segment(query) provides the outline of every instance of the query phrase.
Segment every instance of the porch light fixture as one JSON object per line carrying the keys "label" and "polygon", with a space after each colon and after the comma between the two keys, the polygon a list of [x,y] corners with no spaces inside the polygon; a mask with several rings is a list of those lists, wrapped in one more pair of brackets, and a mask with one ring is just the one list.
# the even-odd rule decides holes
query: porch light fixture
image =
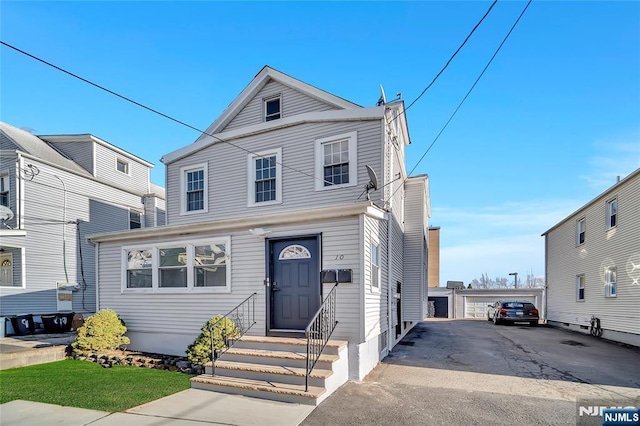
{"label": "porch light fixture", "polygon": [[249,232],[255,236],[263,238],[267,237],[272,234],[272,231],[269,231],[262,228],[256,228],[252,229],[249,229]]}

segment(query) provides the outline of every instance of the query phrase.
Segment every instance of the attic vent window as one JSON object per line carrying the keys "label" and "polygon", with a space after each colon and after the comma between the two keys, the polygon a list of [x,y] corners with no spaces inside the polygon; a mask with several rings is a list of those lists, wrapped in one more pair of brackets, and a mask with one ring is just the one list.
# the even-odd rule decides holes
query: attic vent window
{"label": "attic vent window", "polygon": [[270,121],[281,118],[281,95],[270,98],[264,99],[264,103],[265,121]]}
{"label": "attic vent window", "polygon": [[117,159],[116,162],[116,170],[125,174],[129,174],[129,166],[128,162],[125,161],[120,159]]}

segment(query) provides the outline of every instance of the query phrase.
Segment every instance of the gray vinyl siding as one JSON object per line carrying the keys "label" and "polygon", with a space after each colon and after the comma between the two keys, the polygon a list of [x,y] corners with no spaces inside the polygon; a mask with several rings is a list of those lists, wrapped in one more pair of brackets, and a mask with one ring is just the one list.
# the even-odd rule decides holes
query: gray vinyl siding
{"label": "gray vinyl siding", "polygon": [[[233,144],[253,152],[282,148],[282,193],[282,203],[247,208],[247,152],[226,143],[217,143],[187,157],[167,165],[167,201],[168,223],[174,225],[237,217],[244,217],[352,203],[364,200],[364,196],[358,199],[369,180],[365,165],[369,165],[376,170],[381,170],[382,151],[380,146],[382,141],[380,120],[357,122],[308,123],[266,133],[232,140]],[[357,186],[320,191],[315,191],[315,145],[316,139],[357,131]],[[208,212],[180,216],[180,201],[182,197],[180,167],[208,163]],[[380,202],[382,190],[371,192],[371,201]]]}
{"label": "gray vinyl siding", "polygon": [[[402,225],[392,216],[391,224],[390,228],[391,232],[391,247],[390,251],[391,261],[391,290],[393,295],[397,290],[397,284],[401,283],[402,288],[401,297],[401,301],[404,305],[405,296],[404,291],[404,233],[402,229]],[[392,324],[397,323],[397,307],[396,300],[392,298]]]}
{"label": "gray vinyl siding", "polygon": [[[95,144],[96,154],[96,168],[95,175],[98,179],[129,190],[145,194],[150,191],[149,184],[149,167],[126,156],[120,154],[100,144]],[[128,175],[116,170],[116,159],[121,159],[129,164],[129,173]]]}
{"label": "gray vinyl siding", "polygon": [[[65,183],[67,198],[66,221],[80,220],[80,240],[82,244],[82,265],[86,287],[73,293],[73,310],[77,312],[95,312],[95,249],[84,240],[87,234],[129,229],[128,207],[141,207],[140,195],[125,192],[110,186],[31,160],[41,172],[31,180],[24,179],[25,237],[13,237],[4,244],[14,242],[25,247],[26,289],[8,291],[0,287],[0,315],[24,313],[42,314],[57,311],[56,282],[65,282],[63,247],[63,219],[64,194],[61,183],[54,174]],[[67,224],[64,229],[66,244],[66,262],[68,278],[71,283],[83,284],[76,224]]]}
{"label": "gray vinyl siding", "polygon": [[424,262],[425,234],[427,226],[425,215],[425,188],[421,181],[413,183],[409,181],[406,185],[404,243],[404,264],[403,307],[403,317],[409,321],[422,321],[426,315],[423,302],[426,285],[426,266]]}
{"label": "gray vinyl siding", "polygon": [[225,131],[257,124],[264,122],[263,99],[281,94],[281,102],[282,118],[309,112],[317,112],[337,109],[336,107],[316,99],[285,85],[275,81],[270,80],[246,105],[229,123],[223,130]]}
{"label": "gray vinyl siding", "polygon": [[[201,234],[174,238],[147,238],[136,242],[128,241],[124,244],[113,242],[99,243],[99,272],[100,308],[110,308],[119,313],[131,331],[150,333],[174,333],[191,335],[194,340],[199,333],[200,327],[214,315],[228,312],[253,292],[258,292],[255,306],[257,323],[248,333],[256,335],[265,335],[265,240],[252,235],[248,230],[237,230],[232,232],[212,235]],[[155,243],[177,241],[183,242],[195,239],[199,240],[218,237],[230,237],[231,293],[211,293],[191,292],[164,294],[160,291],[149,293],[121,292],[123,247],[147,247]],[[272,237],[278,237],[322,234],[322,268],[349,268],[353,270],[353,283],[340,284],[337,290],[337,318],[339,323],[332,338],[358,341],[361,314],[359,301],[362,276],[359,266],[360,253],[358,216],[354,217],[291,225],[282,224],[269,227]],[[332,285],[324,284],[323,295],[327,294]]]}
{"label": "gray vinyl siding", "polygon": [[[365,307],[364,318],[364,341],[367,341],[377,336],[388,328],[387,317],[388,274],[387,259],[388,254],[387,245],[387,224],[386,220],[381,220],[369,217],[365,217],[364,224],[365,230],[364,259],[365,269],[364,273],[365,279],[364,303]],[[379,261],[380,275],[379,288],[372,287],[371,246],[372,241],[377,243],[379,248]]]}
{"label": "gray vinyl siding", "polygon": [[[571,216],[564,222],[547,233],[547,246],[546,261],[548,293],[547,302],[548,320],[577,325],[588,326],[591,315],[600,318],[605,338],[607,330],[640,334],[640,321],[638,317],[638,307],[640,303],[640,272],[632,266],[640,264],[640,173],[636,173],[634,177],[607,191],[585,207]],[[617,297],[611,298],[605,297],[604,270],[608,266],[615,266],[617,270]],[[617,196],[618,204],[617,227],[607,230],[606,219],[606,202]],[[585,244],[578,245],[576,236],[577,219],[586,218]],[[576,277],[579,273],[585,275],[585,301],[577,301]]]}
{"label": "gray vinyl siding", "polygon": [[85,142],[63,142],[49,143],[50,146],[64,154],[64,155],[78,164],[94,176],[94,157],[95,143],[91,141],[87,141]]}
{"label": "gray vinyl siding", "polygon": [[[7,225],[14,229],[18,228],[19,212],[17,203],[18,199],[18,195],[17,190],[18,190],[16,174],[16,156],[8,157],[2,156],[0,159],[0,176],[7,176],[9,187],[9,207],[14,214],[13,218],[6,221]],[[0,136],[2,136],[1,132]]]}

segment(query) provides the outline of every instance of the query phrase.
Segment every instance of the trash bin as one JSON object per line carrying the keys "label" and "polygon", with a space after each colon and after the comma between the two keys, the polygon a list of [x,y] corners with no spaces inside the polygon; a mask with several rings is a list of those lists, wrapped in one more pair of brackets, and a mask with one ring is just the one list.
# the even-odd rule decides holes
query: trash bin
{"label": "trash bin", "polygon": [[69,313],[60,313],[57,315],[58,321],[58,325],[60,329],[60,332],[70,332],[71,330],[72,322],[75,314],[76,313],[73,312]]}
{"label": "trash bin", "polygon": [[50,314],[48,315],[41,315],[41,318],[43,325],[45,333],[61,333],[60,328],[58,323],[56,314]]}
{"label": "trash bin", "polygon": [[16,335],[23,335],[32,334],[35,332],[35,328],[32,314],[28,314],[26,315],[17,315],[11,319],[12,324],[14,331]]}

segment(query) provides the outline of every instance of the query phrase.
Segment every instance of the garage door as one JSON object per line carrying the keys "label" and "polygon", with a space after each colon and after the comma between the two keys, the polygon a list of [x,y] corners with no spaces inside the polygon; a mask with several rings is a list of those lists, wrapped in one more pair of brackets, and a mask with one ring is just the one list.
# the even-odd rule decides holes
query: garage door
{"label": "garage door", "polygon": [[464,298],[465,306],[465,311],[464,318],[478,318],[487,319],[487,313],[488,305],[494,303],[499,299],[494,297],[491,298],[487,297],[477,297],[467,296]]}
{"label": "garage door", "polygon": [[435,312],[434,317],[439,318],[448,318],[448,307],[449,301],[448,297],[428,297],[428,300],[434,302]]}

